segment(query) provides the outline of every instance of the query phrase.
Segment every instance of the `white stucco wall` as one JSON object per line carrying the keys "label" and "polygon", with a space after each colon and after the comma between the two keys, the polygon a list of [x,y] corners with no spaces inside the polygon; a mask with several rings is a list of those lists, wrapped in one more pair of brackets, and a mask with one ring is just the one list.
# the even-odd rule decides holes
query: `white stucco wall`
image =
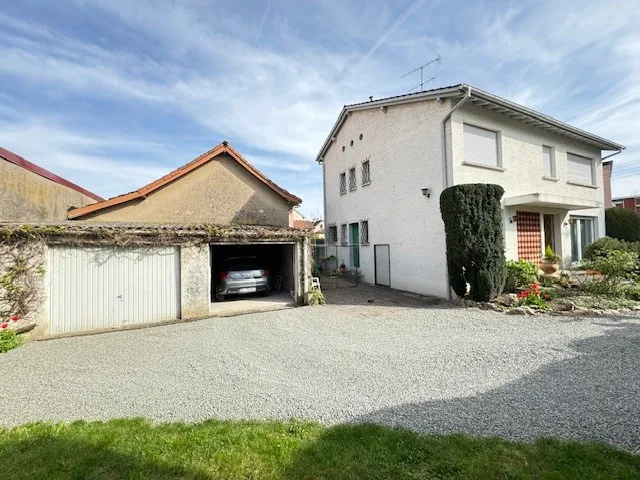
{"label": "white stucco wall", "polygon": [[[467,104],[454,112],[451,119],[452,151],[450,168],[453,184],[472,183],[493,183],[501,185],[505,190],[504,198],[535,193],[558,195],[579,199],[599,202],[603,205],[604,195],[601,154],[599,149],[580,142],[553,134],[481,107]],[[506,207],[504,211],[506,252],[507,258],[517,259],[517,246],[516,223],[510,223],[508,219],[515,215],[517,210],[556,214],[555,231],[561,233],[556,238],[558,254],[562,256],[566,264],[571,259],[571,243],[570,228],[567,222],[570,216],[594,217],[596,221],[596,237],[605,235],[604,208],[598,208],[572,211],[528,206]],[[499,138],[503,172],[464,164],[463,122],[501,132]],[[593,158],[596,164],[596,188],[568,184],[567,152],[587,157]],[[543,179],[542,145],[555,147],[556,175],[557,181]]]}
{"label": "white stucco wall", "polygon": [[[439,196],[443,188],[442,161],[442,135],[441,122],[451,108],[450,102],[429,101],[388,107],[386,111],[379,109],[352,112],[339,131],[324,157],[325,199],[325,226],[347,224],[368,220],[370,245],[360,247],[360,263],[364,282],[374,283],[374,244],[390,244],[391,287],[418,293],[447,297],[445,229],[439,211]],[[339,187],[339,173],[356,166],[357,189],[340,196]],[[362,187],[361,164],[366,159],[370,160],[371,184]],[[338,260],[349,264],[348,249],[340,249]],[[431,198],[426,198],[421,192],[422,187],[431,189]]]}

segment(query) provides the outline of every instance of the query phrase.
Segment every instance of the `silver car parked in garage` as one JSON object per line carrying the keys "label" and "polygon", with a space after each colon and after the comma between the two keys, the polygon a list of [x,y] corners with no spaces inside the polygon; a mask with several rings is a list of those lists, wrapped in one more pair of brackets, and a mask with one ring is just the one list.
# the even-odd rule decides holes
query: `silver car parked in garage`
{"label": "silver car parked in garage", "polygon": [[249,256],[242,257],[231,257],[224,260],[220,271],[218,277],[216,292],[217,300],[221,301],[230,295],[241,295],[258,293],[269,294],[271,289],[270,282],[270,272],[265,268],[264,263],[259,257]]}

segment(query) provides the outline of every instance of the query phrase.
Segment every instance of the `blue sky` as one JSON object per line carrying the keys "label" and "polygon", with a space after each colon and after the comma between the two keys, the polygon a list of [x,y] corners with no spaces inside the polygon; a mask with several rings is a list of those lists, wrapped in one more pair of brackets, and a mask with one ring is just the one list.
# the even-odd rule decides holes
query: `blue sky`
{"label": "blue sky", "polygon": [[466,82],[628,146],[628,150],[615,158],[613,195],[640,194],[640,9],[630,1],[498,2],[407,1],[273,0],[223,2],[207,1],[84,0],[48,2],[0,0],[0,145],[106,197],[130,191],[187,162],[225,138],[275,182],[303,198],[302,212],[310,216],[322,215],[321,170],[313,160],[343,104],[406,92],[417,83],[417,77],[400,79],[403,73],[439,54],[443,57],[431,87]]}

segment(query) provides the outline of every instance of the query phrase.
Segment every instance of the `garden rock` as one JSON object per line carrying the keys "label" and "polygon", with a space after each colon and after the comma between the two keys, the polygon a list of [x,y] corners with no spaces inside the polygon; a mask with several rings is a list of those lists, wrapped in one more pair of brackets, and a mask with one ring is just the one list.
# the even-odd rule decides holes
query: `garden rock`
{"label": "garden rock", "polygon": [[507,314],[512,315],[535,315],[536,311],[535,310],[531,308],[526,306],[521,306],[523,307],[517,307],[508,311]]}

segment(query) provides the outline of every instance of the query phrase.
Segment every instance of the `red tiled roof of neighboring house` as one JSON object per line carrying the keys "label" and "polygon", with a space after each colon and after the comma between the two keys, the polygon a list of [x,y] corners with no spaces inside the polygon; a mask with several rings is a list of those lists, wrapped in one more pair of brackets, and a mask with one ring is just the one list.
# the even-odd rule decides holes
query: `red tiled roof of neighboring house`
{"label": "red tiled roof of neighboring house", "polygon": [[11,163],[21,167],[29,171],[45,178],[58,184],[74,190],[99,202],[104,200],[102,197],[79,186],[43,168],[4,148],[0,147],[0,157]]}
{"label": "red tiled roof of neighboring house", "polygon": [[293,228],[304,229],[311,229],[314,227],[314,223],[312,221],[306,220],[294,220],[293,223]]}
{"label": "red tiled roof of neighboring house", "polygon": [[164,176],[132,192],[121,195],[90,205],[72,210],[68,214],[69,219],[78,218],[91,213],[136,199],[143,198],[158,189],[178,179],[212,160],[216,157],[222,154],[228,154],[238,162],[245,169],[291,204],[296,205],[302,202],[301,199],[275,184],[243,158],[231,145],[224,141],[205,153],[196,158],[190,162],[176,169]]}

